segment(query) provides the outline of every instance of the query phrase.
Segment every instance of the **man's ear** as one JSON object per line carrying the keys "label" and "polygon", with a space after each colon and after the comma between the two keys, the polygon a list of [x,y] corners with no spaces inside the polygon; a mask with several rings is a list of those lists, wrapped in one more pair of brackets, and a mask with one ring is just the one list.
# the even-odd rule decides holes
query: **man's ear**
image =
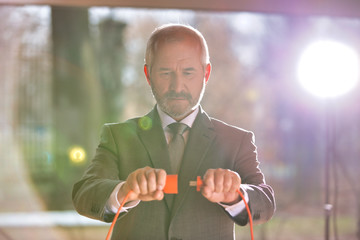
{"label": "man's ear", "polygon": [[205,71],[205,85],[207,83],[210,77],[211,71],[211,65],[209,62],[206,66]]}
{"label": "man's ear", "polygon": [[150,86],[151,86],[150,80],[150,76],[148,67],[145,63],[144,68],[144,73],[147,81]]}

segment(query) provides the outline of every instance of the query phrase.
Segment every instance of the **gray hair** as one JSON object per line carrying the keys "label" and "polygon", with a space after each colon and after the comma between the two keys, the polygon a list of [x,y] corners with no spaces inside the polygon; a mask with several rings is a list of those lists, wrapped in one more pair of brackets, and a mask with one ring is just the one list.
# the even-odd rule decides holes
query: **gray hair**
{"label": "gray hair", "polygon": [[203,62],[204,66],[210,62],[208,47],[205,39],[201,33],[196,29],[188,25],[178,24],[165,24],[155,29],[152,33],[147,43],[146,51],[145,56],[145,64],[148,65],[150,71],[152,66],[152,62],[154,57],[154,54],[159,43],[166,41],[182,40],[185,35],[189,36],[194,39],[199,43],[201,49]]}

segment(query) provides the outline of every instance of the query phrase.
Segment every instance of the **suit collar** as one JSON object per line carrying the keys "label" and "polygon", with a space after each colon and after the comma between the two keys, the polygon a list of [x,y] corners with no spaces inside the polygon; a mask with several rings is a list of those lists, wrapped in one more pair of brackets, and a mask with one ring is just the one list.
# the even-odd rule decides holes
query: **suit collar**
{"label": "suit collar", "polygon": [[[170,124],[176,122],[176,120],[175,120],[167,114],[160,109],[159,105],[156,105],[156,109],[159,115],[160,120],[163,128],[164,129]],[[189,128],[191,128],[198,114],[200,107],[198,107],[191,113],[186,117],[179,122],[186,124]]]}

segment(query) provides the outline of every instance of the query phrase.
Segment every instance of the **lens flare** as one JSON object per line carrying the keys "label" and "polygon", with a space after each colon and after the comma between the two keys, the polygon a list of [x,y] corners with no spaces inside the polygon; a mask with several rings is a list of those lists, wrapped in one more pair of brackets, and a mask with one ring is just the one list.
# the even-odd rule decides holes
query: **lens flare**
{"label": "lens flare", "polygon": [[80,163],[84,162],[86,158],[86,154],[85,150],[81,147],[75,146],[77,147],[72,147],[69,151],[69,156],[70,160],[74,163]]}
{"label": "lens flare", "polygon": [[349,47],[341,43],[330,40],[323,40],[310,44],[304,51],[300,58],[298,66],[298,78],[302,86],[311,93],[321,98],[331,98],[339,96],[348,92],[356,85],[359,77],[359,60],[355,51]]}
{"label": "lens flare", "polygon": [[152,127],[152,119],[146,116],[145,116],[141,118],[140,118],[138,122],[139,126],[144,130],[150,130]]}

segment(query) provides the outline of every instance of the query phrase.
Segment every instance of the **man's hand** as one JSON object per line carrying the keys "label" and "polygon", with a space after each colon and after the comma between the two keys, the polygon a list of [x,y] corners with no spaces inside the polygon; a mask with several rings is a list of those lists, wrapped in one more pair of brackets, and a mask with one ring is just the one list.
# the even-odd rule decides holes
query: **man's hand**
{"label": "man's hand", "polygon": [[162,169],[156,169],[148,167],[143,167],[145,168],[138,169],[131,173],[128,177],[125,183],[123,184],[118,193],[118,201],[122,202],[127,193],[131,190],[133,191],[129,196],[128,201],[138,200],[147,201],[158,200],[162,200],[164,196],[163,189],[165,185],[167,173]]}
{"label": "man's hand", "polygon": [[240,201],[241,199],[239,195],[236,190],[240,189],[241,179],[238,173],[227,169],[208,169],[203,178],[203,185],[201,191],[202,195],[210,201],[219,203],[219,202],[230,205],[234,204]]}

